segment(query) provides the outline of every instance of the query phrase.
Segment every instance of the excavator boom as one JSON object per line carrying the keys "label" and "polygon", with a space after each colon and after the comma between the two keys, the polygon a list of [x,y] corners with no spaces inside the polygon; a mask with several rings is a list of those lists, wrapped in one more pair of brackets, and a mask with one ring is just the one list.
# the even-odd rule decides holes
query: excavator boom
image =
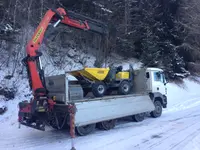
{"label": "excavator boom", "polygon": [[[47,112],[50,112],[53,107],[55,102],[48,97],[48,92],[45,86],[44,72],[41,66],[40,56],[43,54],[39,50],[43,40],[46,31],[49,25],[53,26],[55,29],[59,24],[63,24],[71,27],[86,31],[97,33],[101,35],[108,35],[107,28],[103,23],[83,16],[69,11],[69,12],[65,11],[63,8],[59,8],[55,10],[51,9],[47,11],[36,30],[32,38],[28,43],[26,49],[27,56],[23,60],[23,62],[27,68],[27,72],[29,80],[29,84],[32,91],[34,97],[30,102],[24,101],[19,103],[19,122],[22,124],[39,129],[43,127],[43,121],[45,117]],[[33,125],[34,122],[37,125]]]}

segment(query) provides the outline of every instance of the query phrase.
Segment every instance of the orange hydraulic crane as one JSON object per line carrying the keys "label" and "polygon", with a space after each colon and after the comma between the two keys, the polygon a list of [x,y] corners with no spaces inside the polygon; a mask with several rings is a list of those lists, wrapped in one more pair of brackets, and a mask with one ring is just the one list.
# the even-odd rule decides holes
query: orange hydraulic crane
{"label": "orange hydraulic crane", "polygon": [[32,127],[37,129],[44,130],[44,124],[48,117],[49,112],[53,111],[56,104],[52,99],[48,97],[48,92],[45,86],[45,82],[44,71],[41,66],[40,56],[42,56],[42,54],[39,50],[43,40],[46,31],[49,25],[52,25],[55,29],[59,24],[63,24],[75,28],[86,31],[97,33],[103,35],[108,34],[106,25],[103,23],[72,12],[66,11],[62,8],[59,8],[55,10],[51,9],[47,11],[36,30],[32,38],[28,43],[26,49],[27,56],[23,60],[26,67],[29,80],[29,84],[33,94],[33,99],[29,100],[31,102],[25,101],[19,103],[19,110],[18,119],[21,124]]}

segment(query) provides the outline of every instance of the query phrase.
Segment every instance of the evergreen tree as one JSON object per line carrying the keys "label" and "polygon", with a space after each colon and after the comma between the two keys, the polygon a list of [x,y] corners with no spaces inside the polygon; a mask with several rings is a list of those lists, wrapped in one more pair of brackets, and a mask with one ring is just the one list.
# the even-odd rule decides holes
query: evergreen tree
{"label": "evergreen tree", "polygon": [[[102,41],[98,35],[80,32],[78,30],[70,28],[58,28],[61,30],[55,32],[56,41],[52,41],[54,48],[52,50],[48,47],[53,56],[58,54],[54,49],[59,46],[59,54],[68,53],[64,51],[67,47],[74,48],[74,47],[87,53],[102,57],[97,57],[99,60],[98,64],[102,63],[108,54],[112,52],[130,58],[135,57],[142,61],[146,66],[159,67],[163,68],[167,73],[170,78],[176,77],[177,73],[187,73],[185,68],[187,62],[191,61],[195,62],[200,60],[199,41],[199,35],[197,34],[198,28],[195,28],[195,32],[191,32],[187,25],[191,21],[184,20],[183,17],[188,20],[188,16],[194,15],[194,11],[190,10],[190,15],[187,16],[185,11],[184,14],[182,8],[187,4],[186,0],[76,0],[60,0],[58,1],[52,0],[30,1],[16,0],[7,0],[0,4],[0,15],[3,16],[0,21],[3,26],[10,24],[14,31],[18,31],[16,36],[13,36],[14,32],[10,32],[9,37],[17,37],[21,41],[21,47],[24,47],[30,35],[33,31],[37,26],[47,9],[51,8],[64,7],[67,11],[71,10],[94,19],[100,20],[104,22],[108,25],[110,33],[107,41]],[[198,27],[198,20],[194,20],[195,27]],[[13,40],[6,40],[12,42],[14,47],[17,45]],[[5,40],[7,35],[5,35],[0,37]],[[181,17],[184,22],[177,20]],[[188,6],[192,6],[196,3],[192,3]],[[11,49],[10,51],[15,51],[15,49]],[[93,49],[88,52],[87,49]],[[198,0],[192,0],[192,2],[197,1]],[[73,44],[69,42],[73,40]]]}

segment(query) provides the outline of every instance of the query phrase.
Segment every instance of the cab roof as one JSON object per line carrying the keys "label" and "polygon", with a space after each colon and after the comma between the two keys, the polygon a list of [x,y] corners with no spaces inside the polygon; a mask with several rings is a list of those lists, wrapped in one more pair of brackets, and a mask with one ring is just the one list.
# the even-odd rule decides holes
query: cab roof
{"label": "cab roof", "polygon": [[154,71],[164,71],[162,69],[153,67],[148,67],[147,70]]}

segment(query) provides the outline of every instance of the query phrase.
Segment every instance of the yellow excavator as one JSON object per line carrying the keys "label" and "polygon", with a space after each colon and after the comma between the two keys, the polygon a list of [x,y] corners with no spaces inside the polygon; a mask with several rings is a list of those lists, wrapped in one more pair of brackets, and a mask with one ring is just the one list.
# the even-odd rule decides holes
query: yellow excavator
{"label": "yellow excavator", "polygon": [[90,92],[92,92],[95,97],[101,97],[105,95],[109,95],[114,91],[118,91],[118,94],[121,95],[126,95],[130,93],[132,87],[133,73],[133,69],[130,65],[130,69],[126,71],[123,71],[123,67],[121,66],[117,66],[119,67],[98,68],[84,68],[80,70],[76,70],[68,72],[69,74],[73,76],[78,80],[82,87],[84,92],[84,96],[85,96]]}

